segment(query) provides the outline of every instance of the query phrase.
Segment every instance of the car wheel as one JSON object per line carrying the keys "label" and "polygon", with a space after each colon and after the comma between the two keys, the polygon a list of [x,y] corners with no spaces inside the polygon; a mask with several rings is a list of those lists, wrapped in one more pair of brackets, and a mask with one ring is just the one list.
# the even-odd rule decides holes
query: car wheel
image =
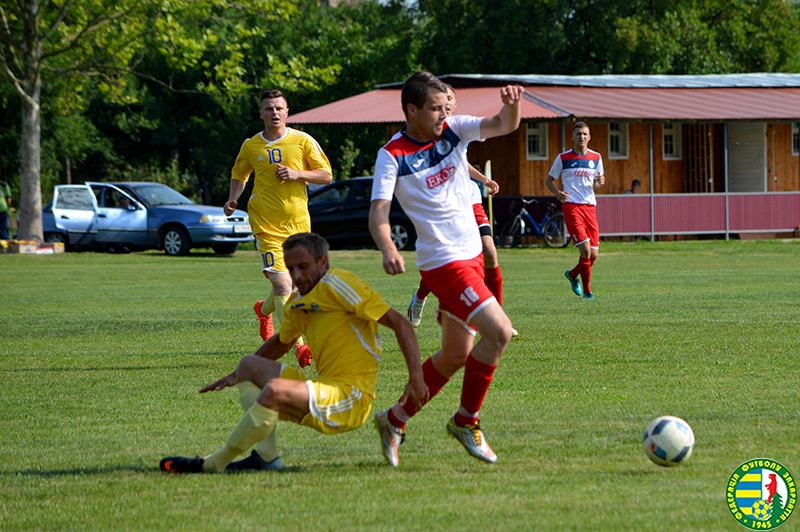
{"label": "car wheel", "polygon": [[215,254],[225,255],[229,255],[235,253],[238,248],[238,242],[231,243],[225,243],[215,244],[211,246]]}
{"label": "car wheel", "polygon": [[174,256],[180,256],[187,255],[189,252],[191,244],[188,234],[182,227],[175,226],[165,229],[162,235],[162,248],[167,255]]}
{"label": "car wheel", "polygon": [[410,222],[402,220],[396,220],[391,222],[391,237],[398,250],[413,250],[414,248],[416,238],[416,234],[412,225]]}

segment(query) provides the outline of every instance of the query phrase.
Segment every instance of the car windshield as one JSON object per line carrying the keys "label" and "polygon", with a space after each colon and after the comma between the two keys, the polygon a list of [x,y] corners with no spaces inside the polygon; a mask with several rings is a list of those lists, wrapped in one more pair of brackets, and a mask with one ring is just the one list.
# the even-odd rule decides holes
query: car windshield
{"label": "car windshield", "polygon": [[136,195],[150,207],[155,207],[165,205],[193,205],[192,201],[173,189],[163,184],[143,184],[132,188]]}

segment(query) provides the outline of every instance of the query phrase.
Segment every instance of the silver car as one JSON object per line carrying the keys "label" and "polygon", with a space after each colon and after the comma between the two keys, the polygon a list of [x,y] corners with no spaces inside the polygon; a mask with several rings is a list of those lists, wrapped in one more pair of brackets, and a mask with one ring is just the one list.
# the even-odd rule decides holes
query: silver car
{"label": "silver car", "polygon": [[45,241],[62,241],[69,249],[98,248],[113,251],[126,251],[138,249],[163,249],[167,255],[186,255],[191,248],[210,247],[217,254],[233,254],[241,242],[254,241],[247,213],[238,209],[230,216],[225,216],[221,207],[198,205],[165,184],[146,182],[127,182],[109,183],[87,182],[82,185],[60,185],[55,187],[53,202],[43,210],[43,225]]}

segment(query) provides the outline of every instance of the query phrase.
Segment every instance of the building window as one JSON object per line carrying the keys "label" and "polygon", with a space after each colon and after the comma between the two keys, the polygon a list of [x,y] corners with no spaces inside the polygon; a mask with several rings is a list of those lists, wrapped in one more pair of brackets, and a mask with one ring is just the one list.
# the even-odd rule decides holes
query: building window
{"label": "building window", "polygon": [[800,123],[792,123],[792,155],[800,155]]}
{"label": "building window", "polygon": [[526,130],[527,160],[544,160],[548,159],[548,130],[546,122],[538,122],[534,123],[527,123]]}
{"label": "building window", "polygon": [[662,132],[662,155],[664,160],[680,160],[682,157],[682,129],[681,124],[664,124]]}
{"label": "building window", "polygon": [[609,126],[608,151],[609,155],[609,159],[628,159],[628,123],[610,123]]}

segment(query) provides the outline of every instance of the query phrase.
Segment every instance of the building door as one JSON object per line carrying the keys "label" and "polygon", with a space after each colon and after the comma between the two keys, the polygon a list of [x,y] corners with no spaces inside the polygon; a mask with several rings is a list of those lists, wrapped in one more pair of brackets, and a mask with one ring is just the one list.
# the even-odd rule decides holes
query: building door
{"label": "building door", "polygon": [[766,155],[766,123],[727,123],[728,180],[728,192],[766,192],[767,180]]}

